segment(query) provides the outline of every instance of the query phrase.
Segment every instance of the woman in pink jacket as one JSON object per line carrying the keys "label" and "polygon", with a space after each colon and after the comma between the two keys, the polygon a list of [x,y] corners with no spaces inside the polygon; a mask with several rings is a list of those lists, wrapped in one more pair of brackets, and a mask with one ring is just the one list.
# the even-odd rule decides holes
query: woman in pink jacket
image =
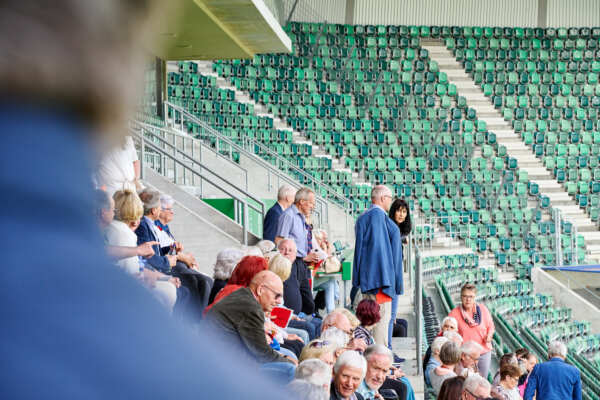
{"label": "woman in pink jacket", "polygon": [[472,340],[478,343],[485,349],[477,362],[479,374],[486,379],[490,368],[492,344],[492,340],[495,329],[493,321],[490,313],[486,306],[475,301],[476,293],[476,288],[473,284],[467,283],[461,289],[461,305],[455,308],[450,312],[449,316],[454,317],[458,323],[458,332],[463,338],[465,342]]}

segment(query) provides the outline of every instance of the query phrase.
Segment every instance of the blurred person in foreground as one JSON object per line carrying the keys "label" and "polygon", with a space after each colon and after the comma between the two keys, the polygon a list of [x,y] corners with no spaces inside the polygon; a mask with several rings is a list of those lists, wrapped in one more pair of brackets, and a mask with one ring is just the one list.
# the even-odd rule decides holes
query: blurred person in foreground
{"label": "blurred person in foreground", "polygon": [[[287,396],[241,362],[231,363],[235,356],[211,333],[200,327],[200,336],[176,323],[165,309],[148,300],[146,289],[112,266],[104,252],[102,239],[91,211],[94,204],[91,177],[98,143],[118,140],[127,130],[125,122],[136,99],[135,83],[143,72],[141,37],[153,25],[149,17],[158,2],[138,0],[64,0],[60,2],[5,0],[0,5],[0,89],[3,98],[0,114],[4,144],[8,150],[0,160],[0,184],[11,195],[2,197],[0,211],[3,228],[12,233],[3,242],[12,250],[5,255],[0,305],[3,326],[0,332],[0,349],[5,365],[10,365],[11,373],[2,379],[0,398],[163,399],[175,396],[179,399],[216,398],[281,399]],[[160,368],[160,379],[148,379],[149,372]]]}

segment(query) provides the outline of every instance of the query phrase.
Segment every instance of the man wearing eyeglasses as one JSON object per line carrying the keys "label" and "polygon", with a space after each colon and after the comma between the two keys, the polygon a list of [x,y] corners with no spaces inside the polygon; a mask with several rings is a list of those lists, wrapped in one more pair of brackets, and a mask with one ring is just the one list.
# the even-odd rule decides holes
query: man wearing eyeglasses
{"label": "man wearing eyeglasses", "polygon": [[461,376],[466,377],[470,374],[474,373],[478,373],[478,363],[481,355],[484,350],[482,346],[477,343],[473,341],[466,341],[461,347],[461,358],[455,369],[456,374]]}
{"label": "man wearing eyeglasses", "polygon": [[376,343],[388,346],[388,329],[391,316],[391,304],[392,298],[403,293],[402,258],[402,249],[400,232],[398,226],[388,217],[387,213],[392,202],[392,191],[384,185],[377,185],[372,189],[371,196],[372,206],[357,219],[355,227],[355,234],[356,238],[352,281],[353,287],[358,287],[365,297],[371,298],[379,303],[381,319],[374,327],[373,334]]}
{"label": "man wearing eyeglasses", "polygon": [[281,381],[289,382],[293,379],[296,361],[280,354],[270,347],[266,340],[264,327],[265,321],[265,312],[271,312],[273,308],[281,303],[283,299],[283,285],[281,279],[271,271],[260,271],[252,280],[249,287],[239,289],[215,304],[207,314],[207,319],[210,325],[214,326],[224,340],[239,348],[246,358],[261,364],[261,369],[268,371],[269,375],[276,377]]}
{"label": "man wearing eyeglasses", "polygon": [[461,400],[481,400],[490,398],[491,392],[491,386],[489,382],[478,374],[470,374],[465,380],[463,386],[463,390]]}

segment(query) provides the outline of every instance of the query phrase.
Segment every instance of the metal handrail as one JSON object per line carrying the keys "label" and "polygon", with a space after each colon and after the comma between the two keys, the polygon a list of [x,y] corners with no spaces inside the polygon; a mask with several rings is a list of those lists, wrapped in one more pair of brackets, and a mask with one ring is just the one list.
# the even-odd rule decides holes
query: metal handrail
{"label": "metal handrail", "polygon": [[[207,182],[229,196],[243,206],[243,214],[240,222],[236,221],[242,226],[243,232],[243,243],[248,245],[248,212],[250,208],[261,215],[260,221],[264,220],[265,210],[265,206],[262,201],[246,191],[233,185],[224,178],[177,148],[165,139],[146,128],[140,127],[140,131],[130,128],[133,137],[137,138],[141,143],[141,151],[142,155],[141,160],[143,171],[144,155],[147,147],[158,153],[163,157],[169,158],[176,164],[189,171],[194,175],[198,176],[202,180]],[[167,146],[173,150],[173,154],[154,143],[146,139],[145,134],[149,134],[154,139],[158,139],[162,144]],[[178,157],[178,153],[193,163],[192,166],[188,165]],[[209,173],[222,182],[216,182],[205,174]],[[257,206],[251,203],[246,199],[252,200],[260,206]],[[224,188],[224,185],[227,185],[234,190]],[[193,164],[197,164],[200,168],[196,169]],[[235,194],[237,190],[242,196]]]}
{"label": "metal handrail", "polygon": [[138,120],[130,120],[130,126],[136,127],[141,127],[154,132],[159,132],[165,135],[170,135],[182,139],[183,143],[183,149],[179,149],[179,152],[186,153],[186,147],[185,142],[188,141],[192,144],[191,158],[195,159],[194,150],[194,143],[198,143],[200,148],[199,155],[199,161],[202,162],[202,149],[206,149],[214,154],[218,157],[226,161],[231,165],[243,172],[245,180],[245,190],[248,191],[248,171],[239,164],[235,162],[230,158],[226,157],[214,148],[206,145],[200,140],[173,129],[160,127]]}
{"label": "metal handrail", "polygon": [[[352,210],[352,201],[348,198],[339,194],[328,185],[317,179],[304,171],[263,144],[245,136],[241,141],[245,142],[267,154],[277,160],[278,165],[284,165],[287,169],[297,173],[309,182],[312,181],[315,188],[324,189],[328,196],[337,200],[348,213]],[[249,153],[256,157],[255,152],[250,152],[244,147],[240,146],[232,140],[219,132],[208,124],[207,122],[194,115],[182,107],[167,101],[164,104],[168,112],[168,107],[178,112],[192,122],[202,126],[207,131],[221,140],[227,143],[235,149],[244,153]],[[180,124],[183,129],[183,117]],[[277,173],[281,175],[281,171],[276,169]],[[164,115],[169,115],[166,111]]]}

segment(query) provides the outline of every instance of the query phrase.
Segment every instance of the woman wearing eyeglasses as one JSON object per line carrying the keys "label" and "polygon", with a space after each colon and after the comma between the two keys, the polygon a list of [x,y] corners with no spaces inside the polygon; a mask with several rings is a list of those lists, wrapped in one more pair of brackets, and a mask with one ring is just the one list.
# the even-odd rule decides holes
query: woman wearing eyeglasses
{"label": "woman wearing eyeglasses", "polygon": [[503,366],[500,370],[500,382],[494,388],[494,390],[499,396],[502,400],[522,400],[517,387],[521,372],[520,368],[515,365],[509,364]]}
{"label": "woman wearing eyeglasses", "polygon": [[465,342],[469,341],[473,341],[482,346],[484,350],[481,354],[477,365],[479,374],[486,379],[490,368],[492,344],[492,340],[495,329],[491,314],[485,305],[476,302],[476,296],[477,290],[474,284],[467,283],[461,289],[461,304],[450,312],[449,316],[454,317],[458,323],[458,332],[462,337]]}

